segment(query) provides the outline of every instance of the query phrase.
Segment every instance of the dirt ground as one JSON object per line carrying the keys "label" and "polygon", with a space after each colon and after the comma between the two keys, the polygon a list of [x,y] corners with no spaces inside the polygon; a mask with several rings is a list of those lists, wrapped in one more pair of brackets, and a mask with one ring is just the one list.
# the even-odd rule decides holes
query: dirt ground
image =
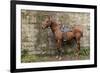
{"label": "dirt ground", "polygon": [[49,55],[28,55],[23,57],[21,61],[21,62],[25,63],[36,62],[42,62],[53,61],[66,61],[79,60],[85,60],[90,59],[90,56],[88,55],[78,55],[80,56],[74,55],[65,55],[67,54],[63,55],[62,59],[60,60],[57,58],[55,57],[57,56]]}
{"label": "dirt ground", "polygon": [[77,56],[73,56],[73,58],[71,55],[71,57],[67,55],[65,56],[63,56],[61,60],[60,60],[57,58],[55,57],[57,56],[48,57],[48,61],[53,61],[51,60],[55,61],[68,61],[71,60],[69,61],[74,60],[85,60],[90,58],[87,56],[80,56],[82,57]]}

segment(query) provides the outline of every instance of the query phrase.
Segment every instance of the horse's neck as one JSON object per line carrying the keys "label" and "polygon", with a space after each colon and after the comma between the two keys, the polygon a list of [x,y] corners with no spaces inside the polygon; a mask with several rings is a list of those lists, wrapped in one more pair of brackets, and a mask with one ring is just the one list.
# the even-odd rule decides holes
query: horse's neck
{"label": "horse's neck", "polygon": [[52,32],[55,33],[55,32],[60,30],[59,24],[55,23],[52,23],[51,28]]}

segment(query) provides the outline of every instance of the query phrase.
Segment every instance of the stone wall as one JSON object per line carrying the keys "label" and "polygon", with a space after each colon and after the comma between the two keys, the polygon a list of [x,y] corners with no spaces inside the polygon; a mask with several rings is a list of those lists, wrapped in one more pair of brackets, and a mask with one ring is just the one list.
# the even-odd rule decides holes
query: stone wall
{"label": "stone wall", "polygon": [[56,21],[69,27],[70,28],[74,27],[74,26],[78,25],[82,26],[83,30],[83,38],[81,40],[81,47],[89,47],[90,43],[90,15],[89,13],[69,12],[56,12],[40,11],[25,10],[21,10],[21,49],[24,50],[22,49],[27,49],[30,53],[35,54],[39,53],[45,50],[50,50],[49,48],[49,44],[50,42],[48,38],[48,31],[50,31],[50,29],[43,30],[41,29],[41,25],[42,21],[46,18],[46,15],[50,15],[54,17],[55,20],[56,18]]}

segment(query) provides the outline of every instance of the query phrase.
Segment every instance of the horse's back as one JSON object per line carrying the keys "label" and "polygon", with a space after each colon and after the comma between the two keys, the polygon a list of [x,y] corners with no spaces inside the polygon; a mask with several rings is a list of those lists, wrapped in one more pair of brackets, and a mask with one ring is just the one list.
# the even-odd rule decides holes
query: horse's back
{"label": "horse's back", "polygon": [[67,32],[72,31],[66,26],[62,27],[61,27],[60,31],[61,29],[61,32]]}

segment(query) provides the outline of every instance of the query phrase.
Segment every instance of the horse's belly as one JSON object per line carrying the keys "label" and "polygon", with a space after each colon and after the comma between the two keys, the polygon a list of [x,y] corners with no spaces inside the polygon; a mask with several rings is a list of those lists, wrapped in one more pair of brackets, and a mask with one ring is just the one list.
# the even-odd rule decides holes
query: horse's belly
{"label": "horse's belly", "polygon": [[71,32],[65,32],[63,36],[63,40],[65,41],[69,40],[68,41],[73,39],[74,37],[73,33]]}
{"label": "horse's belly", "polygon": [[63,41],[67,41],[67,37],[66,34],[63,34]]}

